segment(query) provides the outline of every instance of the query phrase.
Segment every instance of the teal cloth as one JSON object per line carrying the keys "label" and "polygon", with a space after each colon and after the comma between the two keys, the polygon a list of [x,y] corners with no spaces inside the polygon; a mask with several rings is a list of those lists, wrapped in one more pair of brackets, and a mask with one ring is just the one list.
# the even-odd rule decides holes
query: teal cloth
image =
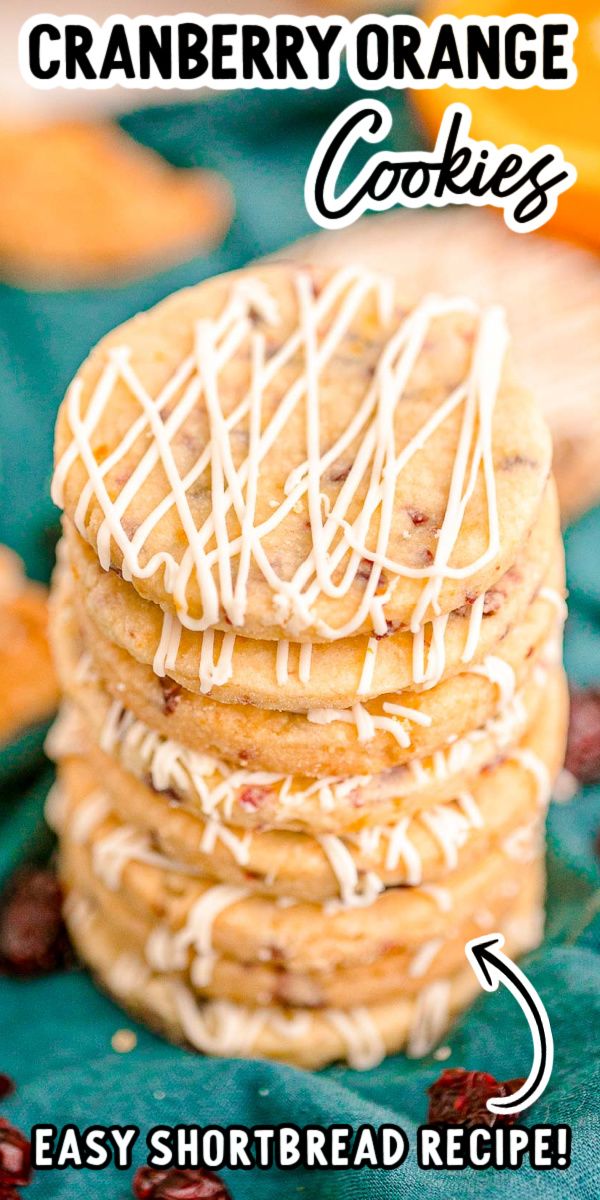
{"label": "teal cloth", "polygon": [[[109,328],[176,288],[274,249],[311,229],[302,201],[302,179],[317,138],[339,107],[355,97],[346,83],[336,95],[239,93],[198,105],[168,107],[134,114],[124,122],[129,131],[176,163],[209,165],[222,171],[235,189],[238,216],[223,246],[209,257],[127,287],[75,293],[30,293],[5,287],[0,290],[0,538],[22,552],[31,573],[45,579],[51,567],[58,517],[48,498],[52,430],[57,406],[69,378],[92,344]],[[144,1132],[157,1122],[236,1123],[399,1123],[414,1143],[415,1128],[426,1118],[426,1089],[442,1068],[431,1056],[416,1064],[399,1055],[363,1075],[338,1066],[316,1075],[273,1064],[205,1059],[168,1046],[140,1027],[136,1051],[119,1056],[110,1048],[113,1032],[133,1023],[97,991],[84,973],[75,972],[26,983],[0,981],[0,1068],[16,1078],[19,1092],[2,1106],[2,1113],[25,1128],[36,1122],[138,1123]],[[522,964],[547,1005],[555,1040],[556,1060],[551,1083],[527,1121],[571,1123],[573,1130],[573,1162],[568,1174],[521,1169],[517,1172],[420,1173],[414,1152],[397,1172],[230,1172],[229,1182],[235,1200],[390,1197],[472,1200],[483,1187],[489,1200],[558,1200],[568,1193],[580,1200],[596,1200],[599,1194],[597,1033],[600,1027],[599,866],[592,843],[600,821],[600,789],[588,789],[568,806],[552,808],[549,823],[550,908],[546,942]],[[505,988],[482,998],[445,1039],[453,1050],[448,1064],[489,1070],[502,1079],[528,1073],[532,1048],[525,1020]],[[586,683],[600,679],[600,510],[589,514],[566,535],[573,608],[567,635],[567,663],[574,679]],[[51,847],[42,823],[42,804],[51,774],[48,768],[33,784],[15,783],[15,770],[36,766],[35,747],[22,743],[0,756],[0,877],[5,877],[20,860],[43,860]],[[127,1197],[130,1180],[111,1169],[100,1173],[62,1171],[38,1176],[29,1194],[46,1198]],[[395,127],[398,144],[416,144],[407,111],[398,107]],[[136,1151],[136,1162],[144,1160],[143,1137]]]}

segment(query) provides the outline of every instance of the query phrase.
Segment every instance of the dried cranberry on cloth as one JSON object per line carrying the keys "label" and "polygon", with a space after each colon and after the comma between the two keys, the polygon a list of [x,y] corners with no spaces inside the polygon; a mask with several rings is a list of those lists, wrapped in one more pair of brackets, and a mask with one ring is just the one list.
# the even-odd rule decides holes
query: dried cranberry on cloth
{"label": "dried cranberry on cloth", "polygon": [[8,1192],[9,1196],[12,1189],[28,1185],[31,1180],[31,1149],[29,1141],[21,1131],[13,1126],[4,1118],[0,1118],[0,1196],[2,1200]]}
{"label": "dried cranberry on cloth", "polygon": [[222,1180],[214,1173],[205,1169],[163,1170],[143,1166],[136,1173],[133,1180],[132,1191],[137,1200],[231,1200],[230,1194]]}
{"label": "dried cranberry on cloth", "polygon": [[72,956],[62,916],[62,895],[59,883],[51,870],[24,866],[10,878],[0,899],[0,975],[29,978],[63,968],[70,963]]}
{"label": "dried cranberry on cloth", "polygon": [[488,1073],[481,1071],[468,1071],[463,1068],[447,1068],[428,1089],[429,1103],[427,1118],[429,1123],[437,1123],[461,1125],[482,1125],[513,1124],[518,1113],[497,1114],[487,1109],[487,1100],[509,1096],[523,1084],[523,1079],[500,1082]]}

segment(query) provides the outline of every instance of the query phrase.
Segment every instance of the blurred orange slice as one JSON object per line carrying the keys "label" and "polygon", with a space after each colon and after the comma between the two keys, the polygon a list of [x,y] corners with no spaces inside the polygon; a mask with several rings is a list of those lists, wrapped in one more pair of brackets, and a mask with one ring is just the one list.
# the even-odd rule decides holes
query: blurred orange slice
{"label": "blurred orange slice", "polygon": [[[574,54],[579,76],[574,86],[567,90],[549,91],[535,87],[522,91],[508,88],[467,90],[446,87],[411,92],[411,97],[431,137],[435,137],[445,108],[453,102],[465,102],[473,112],[472,137],[488,139],[498,145],[516,142],[532,150],[547,142],[558,145],[567,160],[575,165],[579,174],[575,185],[559,197],[557,213],[544,228],[551,232],[600,247],[600,5],[587,0],[574,4],[553,6],[558,11],[566,11],[577,20],[579,27]],[[529,15],[540,16],[554,9],[546,1],[530,0],[526,6],[495,0],[470,3],[466,0],[433,0],[422,5],[418,13],[428,24],[438,15],[473,16],[506,16],[526,10]]]}

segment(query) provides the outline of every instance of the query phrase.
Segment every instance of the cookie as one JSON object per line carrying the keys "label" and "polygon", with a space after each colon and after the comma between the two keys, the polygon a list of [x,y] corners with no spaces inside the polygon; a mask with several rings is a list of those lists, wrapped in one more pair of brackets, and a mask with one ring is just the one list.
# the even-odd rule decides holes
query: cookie
{"label": "cookie", "polygon": [[231,220],[232,200],[226,182],[213,172],[175,169],[148,148],[136,143],[115,125],[71,121],[39,126],[0,129],[0,159],[4,184],[0,196],[0,269],[4,277],[34,286],[87,286],[155,271],[207,249],[221,240]]}
{"label": "cookie", "polygon": [[468,301],[428,299],[407,311],[390,280],[347,268],[333,274],[273,265],[219,277],[173,297],[104,338],[78,373],[58,416],[53,496],[96,552],[102,567],[119,569],[141,595],[173,612],[187,628],[236,630],[259,639],[333,640],[357,634],[384,635],[390,622],[414,630],[432,615],[453,611],[490,589],[513,563],[534,524],[550,469],[550,438],[535,404],[513,379],[506,362],[508,338],[500,309],[479,310]]}
{"label": "cookie", "polygon": [[[419,1057],[434,1049],[454,1015],[474,998],[479,988],[472,971],[464,966],[450,979],[435,980],[415,997],[398,996],[382,1004],[313,1011],[273,1005],[256,1007],[221,1001],[199,1002],[189,985],[176,972],[155,972],[130,945],[124,945],[92,899],[73,890],[67,899],[66,916],[72,940],[91,967],[100,985],[132,1013],[168,1038],[204,1053],[224,1056],[273,1058],[315,1070],[341,1058],[360,1071],[377,1065],[385,1055],[406,1048],[408,1055]],[[505,920],[506,952],[513,957],[538,945],[542,930],[542,912],[538,901],[523,910],[516,904],[513,916]]]}
{"label": "cookie", "polygon": [[[108,889],[96,878],[90,886],[77,871],[77,862],[70,861],[65,870],[65,882],[98,907],[121,941],[122,948],[134,950],[149,967],[161,972],[185,972],[198,998],[256,1004],[276,1004],[305,1009],[381,1003],[388,999],[413,996],[436,980],[452,974],[463,966],[465,942],[481,934],[483,927],[497,929],[514,914],[515,909],[541,903],[543,873],[535,861],[512,895],[508,888],[448,928],[446,932],[424,942],[417,950],[399,944],[379,955],[375,961],[322,971],[287,970],[278,958],[269,959],[267,946],[262,960],[248,962],[214,952],[198,933],[198,908],[181,930],[173,931],[163,922],[157,923],[152,912],[132,908],[120,894]],[[232,889],[206,892],[206,906],[216,913],[219,904],[225,904]]]}
{"label": "cookie", "polygon": [[554,237],[522,237],[507,229],[498,215],[468,207],[375,215],[340,231],[319,233],[283,250],[286,260],[317,262],[332,268],[347,262],[360,263],[365,269],[389,271],[391,262],[401,264],[402,285],[408,295],[418,300],[426,289],[453,295],[458,286],[483,304],[500,302],[506,309],[514,344],[515,361],[520,376],[540,403],[554,440],[553,470],[556,476],[564,521],[570,521],[600,498],[600,349],[597,333],[600,317],[600,264],[597,254]]}
{"label": "cookie", "polygon": [[[469,787],[472,777],[504,755],[526,735],[555,674],[538,666],[527,686],[514,695],[500,716],[424,758],[417,758],[378,775],[332,776],[322,779],[262,771],[249,766],[242,768],[217,757],[192,750],[168,736],[171,713],[165,712],[165,735],[137,718],[119,699],[113,701],[102,684],[64,606],[56,611],[53,630],[63,689],[81,715],[88,739],[139,779],[149,781],[154,789],[212,818],[229,820],[244,828],[267,827],[326,833],[361,829],[372,823],[385,823],[448,799]],[[53,737],[52,756],[58,759],[74,755],[81,744],[81,719],[73,731],[65,713]],[[556,700],[557,719],[564,720],[564,702]]]}
{"label": "cookie", "polygon": [[52,640],[67,703],[47,745],[59,768],[47,815],[58,832],[60,870],[72,934],[102,986],[170,1037],[207,1052],[271,1056],[309,1066],[344,1058],[366,1067],[393,1049],[422,1054],[470,996],[474,981],[464,961],[465,940],[498,927],[515,953],[538,942],[542,932],[544,819],[564,748],[568,701],[560,662],[565,603],[564,561],[547,434],[535,405],[513,379],[502,312],[433,296],[408,304],[390,280],[350,267],[337,272],[269,265],[223,277],[176,296],[107,337],[81,368],[62,406],[57,428],[54,497],[65,509],[51,609]]}
{"label": "cookie", "polygon": [[146,851],[153,848],[165,858],[216,882],[244,888],[251,879],[253,889],[261,894],[322,902],[352,893],[368,878],[372,888],[440,882],[449,869],[457,869],[481,854],[490,843],[513,844],[519,854],[519,834],[530,828],[549,799],[550,790],[563,759],[566,722],[566,685],[557,673],[550,678],[540,713],[529,734],[506,758],[480,771],[457,797],[445,803],[432,804],[413,815],[404,813],[399,798],[396,821],[377,824],[377,810],[366,812],[362,829],[339,836],[264,829],[252,831],[212,816],[207,819],[175,802],[171,793],[160,794],[118,766],[112,758],[86,741],[85,726],[76,725],[75,747],[64,759],[59,753],[60,773],[67,791],[83,796],[77,825],[88,831],[114,813],[117,821],[124,823]]}
{"label": "cookie", "polygon": [[[107,691],[117,702],[126,697],[128,708],[145,724],[191,749],[264,771],[315,777],[378,773],[434,752],[491,720],[543,663],[546,646],[556,626],[556,607],[542,595],[530,607],[523,622],[508,633],[502,644],[501,656],[492,656],[479,666],[475,665],[423,692],[404,691],[353,705],[352,709],[311,710],[306,713],[275,712],[248,705],[225,704],[184,690],[161,679],[103,637],[80,609],[76,614],[83,633],[83,640]],[[555,582],[562,588],[561,576]]]}
{"label": "cookie", "polygon": [[187,690],[211,695],[215,700],[279,710],[304,711],[315,708],[350,707],[356,698],[367,699],[392,691],[433,686],[438,681],[460,671],[468,661],[480,662],[495,650],[512,626],[522,617],[550,569],[551,563],[562,558],[562,547],[557,544],[558,512],[555,488],[552,483],[528,541],[512,566],[484,596],[482,606],[471,604],[427,624],[416,632],[398,631],[378,640],[359,636],[327,644],[259,641],[210,630],[203,634],[186,630],[173,616],[140,597],[134,589],[115,573],[102,571],[93,552],[67,520],[65,534],[78,597],[82,598],[87,614],[100,633],[161,676],[168,675]]}
{"label": "cookie", "polygon": [[[375,893],[368,879],[361,881],[361,891],[342,902],[319,904],[302,900],[291,904],[253,892],[251,879],[244,888],[218,886],[158,853],[138,838],[135,842],[127,828],[108,816],[89,831],[77,842],[70,826],[77,811],[77,801],[72,810],[68,809],[60,846],[61,874],[67,885],[80,887],[83,878],[89,890],[108,888],[133,910],[152,915],[172,934],[188,928],[198,912],[198,938],[210,936],[210,952],[247,963],[275,960],[283,970],[324,972],[370,962],[400,945],[414,950],[429,938],[443,937],[477,907],[501,899],[505,889],[519,888],[514,869],[515,859],[512,844],[491,846],[476,861],[447,873],[443,886],[427,885],[391,888]],[[528,859],[533,862],[543,851],[543,813],[538,813],[537,824],[529,831]]]}

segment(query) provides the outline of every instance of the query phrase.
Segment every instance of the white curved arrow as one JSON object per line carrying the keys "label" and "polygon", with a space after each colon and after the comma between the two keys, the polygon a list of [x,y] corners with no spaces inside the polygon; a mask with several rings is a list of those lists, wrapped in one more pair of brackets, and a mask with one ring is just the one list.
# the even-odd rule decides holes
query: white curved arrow
{"label": "white curved arrow", "polygon": [[491,1112],[502,1114],[521,1111],[533,1105],[546,1088],[552,1072],[554,1053],[553,1035],[546,1010],[536,990],[524,974],[500,949],[505,944],[502,933],[491,933],[473,939],[465,944],[465,953],[480,984],[487,992],[495,992],[502,981],[512,993],[526,1016],[531,1032],[533,1044],[533,1063],[528,1077],[519,1090],[509,1096],[487,1100],[487,1107]]}

